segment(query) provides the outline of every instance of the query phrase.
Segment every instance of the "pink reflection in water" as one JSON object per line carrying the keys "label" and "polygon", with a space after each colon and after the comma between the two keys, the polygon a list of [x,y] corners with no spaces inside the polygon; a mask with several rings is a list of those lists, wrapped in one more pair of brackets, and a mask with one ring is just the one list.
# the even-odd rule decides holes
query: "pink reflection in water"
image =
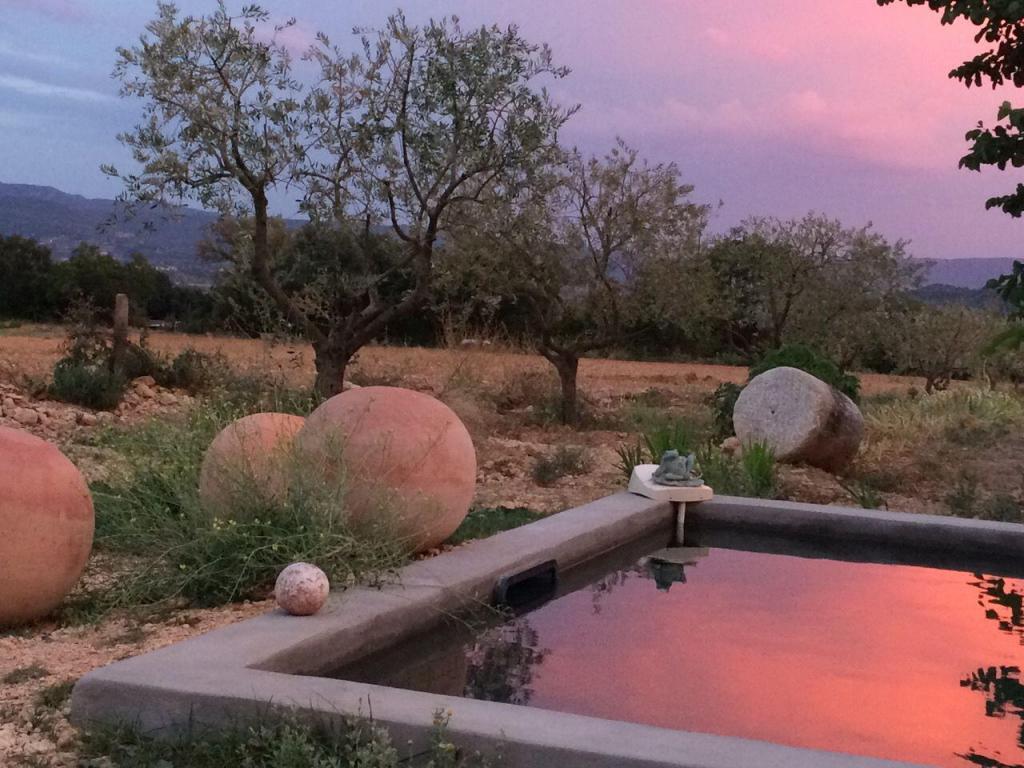
{"label": "pink reflection in water", "polygon": [[[1019,766],[1024,759],[1018,698],[1002,706],[1002,717],[986,716],[986,702],[994,696],[961,684],[980,668],[1024,666],[1020,629],[1007,630],[985,612],[996,609],[1009,622],[1009,609],[993,606],[970,574],[913,567],[848,563],[713,549],[710,556],[686,568],[687,582],[658,593],[650,579],[633,574],[606,593],[584,588],[525,617],[545,657],[532,671],[530,705],[615,719],[942,766],[971,766],[962,755],[973,751],[999,762],[978,764]],[[1003,691],[1020,692],[1011,668]],[[1022,592],[1020,584],[1008,583],[1005,590]]]}

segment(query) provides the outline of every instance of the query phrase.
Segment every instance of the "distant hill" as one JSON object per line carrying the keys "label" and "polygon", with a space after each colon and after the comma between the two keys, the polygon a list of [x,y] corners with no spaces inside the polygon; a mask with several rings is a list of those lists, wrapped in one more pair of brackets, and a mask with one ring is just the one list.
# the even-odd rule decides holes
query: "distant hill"
{"label": "distant hill", "polygon": [[[122,211],[121,206],[112,200],[86,198],[49,187],[21,184],[0,184],[0,235],[16,234],[33,238],[49,246],[57,259],[66,259],[77,244],[83,241],[98,245],[116,257],[124,259],[134,252],[139,252],[179,281],[193,283],[208,283],[216,269],[196,257],[196,245],[215,218],[215,214],[191,208],[180,208],[180,217],[170,220],[156,211],[131,220],[119,215],[111,226],[103,226],[113,215]],[[925,284],[980,290],[988,279],[1009,271],[1013,258],[996,258],[932,260],[926,272]]]}
{"label": "distant hill", "polygon": [[[930,261],[926,274],[925,283],[974,289],[982,289],[988,280],[1009,272],[1014,261],[1012,257],[976,258],[975,259],[963,258]],[[1017,259],[1024,259],[1024,254],[1021,254]]]}
{"label": "distant hill", "polygon": [[994,291],[981,288],[969,288],[960,286],[932,283],[910,292],[912,296],[927,304],[938,305],[946,305],[955,304],[974,309],[980,309],[1006,313],[1007,309],[1005,304]]}
{"label": "distant hill", "polygon": [[[178,282],[207,283],[216,269],[196,257],[196,244],[205,235],[206,229],[216,218],[216,214],[183,207],[172,220],[156,210],[129,220],[123,216],[123,207],[110,199],[91,199],[63,192],[52,187],[18,184],[0,183],[0,234],[30,237],[48,246],[57,260],[66,259],[81,241],[96,244],[117,258],[125,259],[135,252],[142,253],[154,264],[170,273]],[[120,213],[111,225],[104,226],[112,216]]]}

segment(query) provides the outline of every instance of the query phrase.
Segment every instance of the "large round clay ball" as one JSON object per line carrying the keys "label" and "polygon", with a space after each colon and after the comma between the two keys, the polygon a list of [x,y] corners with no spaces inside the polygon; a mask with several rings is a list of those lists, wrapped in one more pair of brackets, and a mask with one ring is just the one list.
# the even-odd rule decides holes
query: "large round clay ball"
{"label": "large round clay ball", "polygon": [[275,600],[282,609],[291,615],[306,616],[315,614],[322,608],[329,594],[329,580],[323,570],[309,563],[300,562],[291,564],[281,571],[275,583]]}
{"label": "large round clay ball", "polygon": [[225,427],[212,441],[204,456],[200,472],[199,486],[200,500],[205,510],[218,514],[232,514],[254,498],[269,500],[280,499],[287,493],[294,438],[306,421],[303,417],[280,413],[257,413],[239,419]]}
{"label": "large round clay ball", "polygon": [[421,551],[442,543],[458,528],[468,512],[475,491],[476,457],[471,437],[457,415],[441,401],[417,391],[391,387],[366,387],[345,392],[326,401],[309,416],[297,439],[297,452],[308,464],[326,472],[327,476],[344,478],[346,512],[355,523],[373,521],[375,516],[388,515],[395,533],[411,550]]}
{"label": "large round clay ball", "polygon": [[79,579],[91,551],[94,529],[94,510],[87,484],[77,468],[53,445],[24,431],[0,427],[0,580],[0,626],[9,626],[42,618],[56,608]]}

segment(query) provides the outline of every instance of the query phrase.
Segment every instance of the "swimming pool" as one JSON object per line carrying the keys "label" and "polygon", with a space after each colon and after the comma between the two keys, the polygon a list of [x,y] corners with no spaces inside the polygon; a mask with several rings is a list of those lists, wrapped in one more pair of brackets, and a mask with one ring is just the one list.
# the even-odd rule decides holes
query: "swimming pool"
{"label": "swimming pool", "polygon": [[711,547],[664,549],[589,577],[538,608],[504,620],[450,622],[446,628],[336,671],[345,679],[646,724],[938,766],[1018,766],[1024,763],[1024,688],[1019,677],[1024,661],[1024,621],[1021,610],[1024,580],[948,569]]}

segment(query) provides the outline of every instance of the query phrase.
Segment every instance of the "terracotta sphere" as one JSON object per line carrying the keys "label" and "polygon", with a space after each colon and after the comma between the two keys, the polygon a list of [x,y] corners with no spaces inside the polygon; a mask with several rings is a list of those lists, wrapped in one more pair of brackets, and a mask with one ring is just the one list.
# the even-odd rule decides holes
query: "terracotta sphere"
{"label": "terracotta sphere", "polygon": [[396,534],[415,551],[425,550],[444,542],[463,522],[475,493],[476,457],[472,439],[458,416],[442,402],[423,393],[401,388],[376,386],[350,390],[327,400],[309,416],[297,439],[297,449],[303,460],[321,468],[330,477],[344,477],[346,510],[354,523],[369,521],[382,510],[392,516]]}
{"label": "terracotta sphere", "polygon": [[259,489],[267,499],[281,498],[287,492],[289,463],[295,436],[305,423],[304,417],[279,413],[257,413],[238,419],[227,426],[214,438],[204,456],[200,472],[199,487],[200,501],[205,509],[212,512],[230,512],[235,505],[236,500],[252,495],[255,489]]}
{"label": "terracotta sphere", "polygon": [[56,608],[78,580],[90,555],[94,531],[94,510],[87,484],[78,469],[53,445],[25,431],[0,427],[0,576],[0,626],[10,626],[42,618]]}
{"label": "terracotta sphere", "polygon": [[329,594],[329,580],[323,570],[309,563],[300,562],[291,564],[281,571],[275,583],[275,600],[282,609],[291,615],[306,616],[315,614],[322,608]]}

